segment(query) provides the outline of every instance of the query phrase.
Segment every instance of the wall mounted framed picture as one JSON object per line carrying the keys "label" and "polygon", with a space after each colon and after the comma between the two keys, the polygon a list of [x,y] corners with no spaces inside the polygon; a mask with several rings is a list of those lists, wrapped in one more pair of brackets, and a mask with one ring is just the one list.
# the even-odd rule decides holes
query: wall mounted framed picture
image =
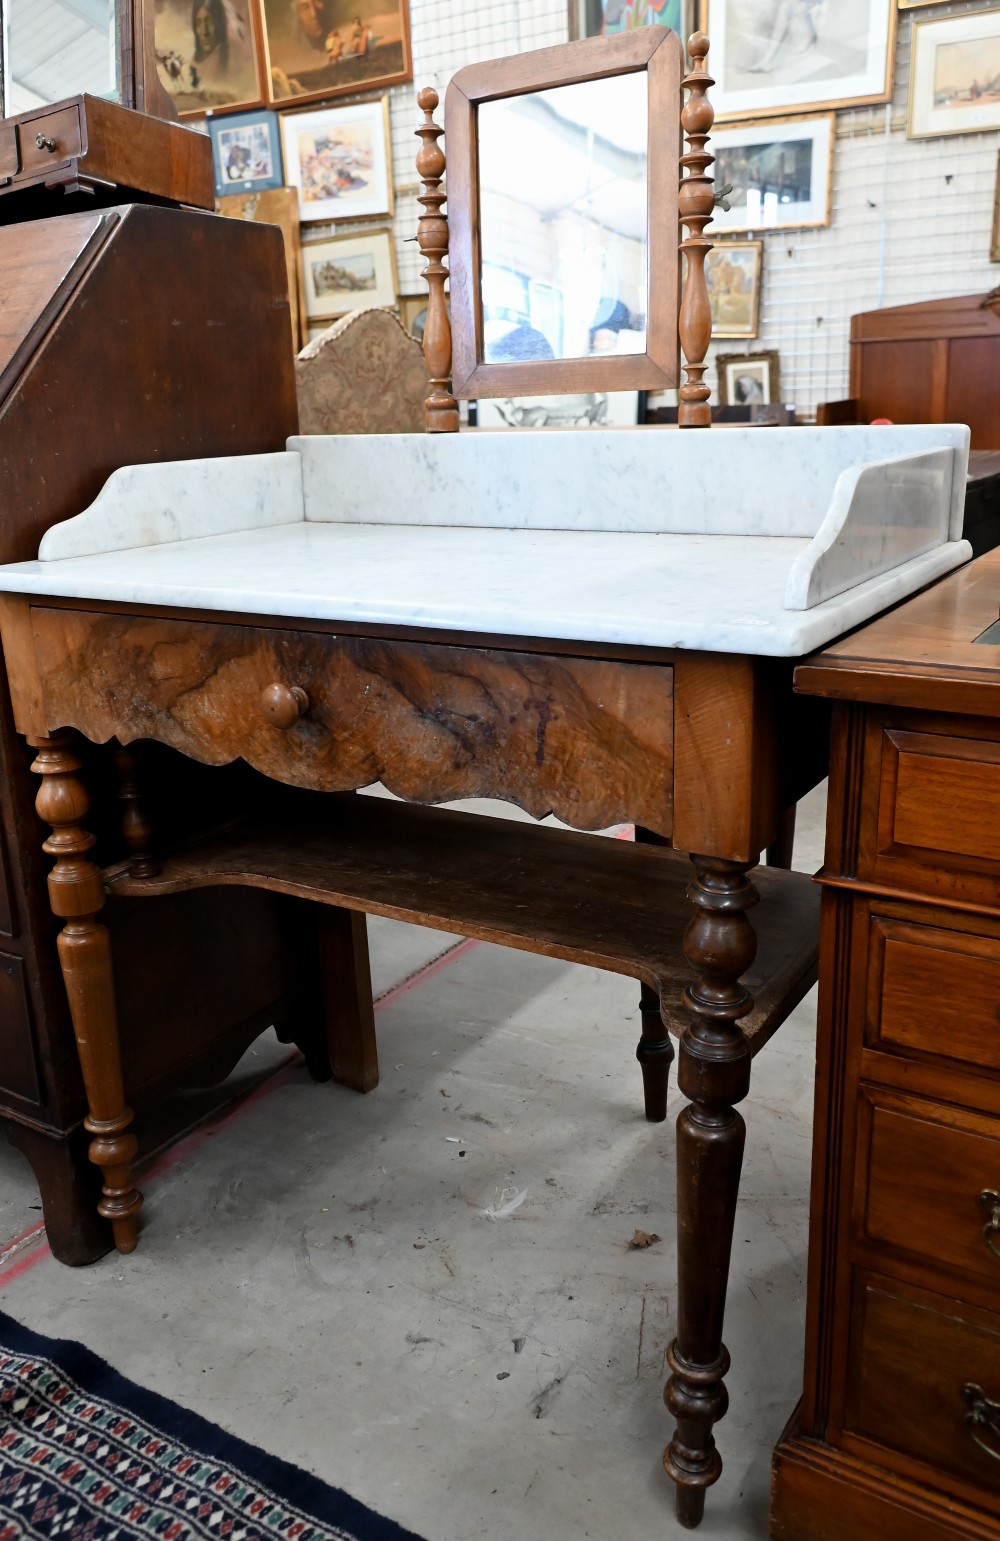
{"label": "wall mounted framed picture", "polygon": [[395,256],[390,231],[375,230],[360,234],[303,243],[301,250],[302,291],[305,322],[309,325],[336,318],[353,310],[396,306]]}
{"label": "wall mounted framed picture", "polygon": [[613,35],[647,25],[657,25],[673,28],[685,42],[696,28],[698,0],[569,0],[569,40],[601,35]]}
{"label": "wall mounted framed picture", "polygon": [[269,97],[272,103],[304,102],[373,90],[413,79],[408,0],[262,0]]}
{"label": "wall mounted framed picture", "polygon": [[780,389],[779,356],[777,350],[762,350],[739,354],[720,354],[716,356],[719,402],[723,406],[757,406],[781,403]]}
{"label": "wall mounted framed picture", "polygon": [[394,212],[387,96],[376,100],[306,112],[281,115],[286,181],[298,189],[302,221],[331,221],[390,215]]}
{"label": "wall mounted framed picture", "polygon": [[399,296],[397,301],[401,322],[405,330],[416,340],[422,342],[425,327],[428,302],[428,294],[425,290],[422,294]]}
{"label": "wall mounted framed picture", "polygon": [[763,242],[758,240],[720,242],[707,254],[706,275],[712,309],[712,338],[757,337],[758,329],[763,251]]}
{"label": "wall mounted framed picture", "polygon": [[277,114],[263,109],[259,112],[236,116],[208,117],[207,125],[212,144],[216,196],[221,197],[238,192],[259,192],[283,186],[283,176],[280,136]]}
{"label": "wall mounted framed picture", "polygon": [[1000,7],[912,22],[907,134],[911,139],[1000,129]]}
{"label": "wall mounted framed picture", "polygon": [[990,260],[996,262],[1000,262],[1000,154],[998,154],[998,164],[994,203]]}
{"label": "wall mounted framed picture", "polygon": [[212,111],[230,112],[240,108],[257,106],[265,102],[258,0],[157,0],[155,7],[155,45],[159,77],[181,117]]}
{"label": "wall mounted framed picture", "polygon": [[866,105],[890,99],[897,13],[895,0],[709,0],[707,27],[712,42],[710,69],[717,82],[710,95],[718,119],[771,117],[801,110]]}
{"label": "wall mounted framed picture", "polygon": [[585,427],[637,426],[639,419],[640,391],[625,392],[617,391],[530,397],[486,398],[479,400],[476,418],[479,428]]}
{"label": "wall mounted framed picture", "polygon": [[835,135],[835,115],[831,113],[783,120],[778,119],[721,127],[712,133],[711,146],[716,158],[713,172],[716,188],[732,187],[727,197],[731,209],[717,208],[713,218],[712,232],[804,228],[830,224],[833,147]]}

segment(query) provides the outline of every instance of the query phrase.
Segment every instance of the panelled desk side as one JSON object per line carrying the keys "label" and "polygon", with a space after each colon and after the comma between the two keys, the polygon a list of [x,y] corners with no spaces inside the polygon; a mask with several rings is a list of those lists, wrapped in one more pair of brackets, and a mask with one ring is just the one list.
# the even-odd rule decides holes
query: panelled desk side
{"label": "panelled desk side", "polygon": [[770,1534],[778,1541],[947,1541],[1000,1536],[1000,1069],[1000,640],[978,641],[1000,618],[1000,552],[993,551],[808,661],[795,672],[796,689],[835,700],[826,857],[823,871],[820,986],[804,1398],[775,1452]]}

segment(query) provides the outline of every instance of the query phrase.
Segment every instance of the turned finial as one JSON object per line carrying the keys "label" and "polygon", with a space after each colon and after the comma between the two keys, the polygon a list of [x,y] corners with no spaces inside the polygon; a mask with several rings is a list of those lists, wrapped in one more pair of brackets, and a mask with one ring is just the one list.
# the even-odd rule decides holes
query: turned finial
{"label": "turned finial", "polygon": [[706,258],[713,244],[704,234],[704,228],[712,219],[714,207],[714,183],[706,171],[715,158],[705,148],[715,115],[707,94],[714,81],[704,67],[710,45],[707,35],[697,31],[689,40],[690,69],[680,84],[689,94],[681,113],[682,128],[689,147],[679,162],[686,170],[679,189],[679,219],[689,232],[679,246],[688,261],[679,320],[679,332],[686,380],[679,390],[679,425],[686,428],[711,426],[710,388],[704,383],[705,359],[711,336],[711,308],[705,269]]}
{"label": "turned finial", "polygon": [[415,131],[422,141],[415,165],[425,190],[417,197],[424,210],[418,221],[417,238],[421,253],[428,261],[421,274],[428,281],[429,295],[423,347],[430,378],[430,390],[425,402],[425,426],[429,432],[457,432],[459,427],[458,409],[450,384],[452,356],[451,328],[445,295],[445,283],[449,273],[443,261],[449,249],[448,219],[441,209],[447,198],[442,183],[446,161],[438,141],[444,130],[432,120],[439,103],[438,92],[427,86],[419,92],[417,100],[425,120]]}

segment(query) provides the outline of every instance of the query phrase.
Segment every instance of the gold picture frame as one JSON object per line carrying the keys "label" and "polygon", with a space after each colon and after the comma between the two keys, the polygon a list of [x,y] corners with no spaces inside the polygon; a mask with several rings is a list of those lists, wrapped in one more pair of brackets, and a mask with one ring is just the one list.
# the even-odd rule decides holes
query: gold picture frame
{"label": "gold picture frame", "polygon": [[780,403],[780,368],[778,350],[762,350],[753,352],[718,354],[715,360],[718,379],[718,399],[721,406],[740,405],[747,406],[772,405]]}
{"label": "gold picture frame", "polygon": [[1000,73],[1000,7],[946,15],[912,23],[906,137],[916,139],[1000,130],[1000,98],[989,85],[996,73]]}
{"label": "gold picture frame", "polygon": [[305,331],[319,322],[330,321],[355,310],[371,308],[395,308],[397,283],[394,245],[391,230],[381,229],[354,233],[344,236],[303,242],[300,249],[300,271]]}
{"label": "gold picture frame", "polygon": [[271,105],[298,106],[381,89],[413,80],[410,28],[409,0],[352,0],[348,7],[335,0],[260,0],[268,98]]}
{"label": "gold picture frame", "polygon": [[155,8],[155,46],[158,78],[181,119],[197,118],[209,113],[225,114],[265,105],[263,39],[258,0],[163,0],[159,0]]}
{"label": "gold picture frame", "polygon": [[758,334],[763,258],[763,242],[759,240],[717,242],[708,254],[705,268],[712,311],[712,339],[755,338]]}
{"label": "gold picture frame", "polygon": [[423,294],[399,295],[397,301],[401,323],[408,334],[418,341],[422,341],[424,325],[429,298],[429,294],[426,290]]}
{"label": "gold picture frame", "polygon": [[[711,145],[715,158],[713,176],[717,189],[727,185],[734,190],[726,195],[729,209],[717,208],[713,218],[711,237],[730,233],[827,227],[831,221],[834,143],[836,135],[836,114],[826,113],[725,124],[713,131]],[[801,164],[800,146],[809,143],[808,163]],[[756,193],[756,205],[751,203],[750,193]]]}

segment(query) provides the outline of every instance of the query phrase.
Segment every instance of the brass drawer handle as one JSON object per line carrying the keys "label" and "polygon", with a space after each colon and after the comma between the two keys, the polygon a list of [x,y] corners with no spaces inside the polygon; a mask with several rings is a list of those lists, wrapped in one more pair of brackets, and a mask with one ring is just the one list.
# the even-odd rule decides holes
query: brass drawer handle
{"label": "brass drawer handle", "polygon": [[263,690],[261,696],[261,704],[264,715],[273,726],[281,730],[290,729],[309,709],[309,699],[305,691],[297,686],[288,687],[280,683],[272,683]]}
{"label": "brass drawer handle", "polygon": [[983,1429],[1000,1441],[1000,1403],[990,1400],[980,1386],[970,1383],[963,1386],[963,1396],[968,1407],[965,1417],[965,1425],[974,1443],[986,1454],[995,1460],[1000,1461],[1000,1450],[987,1442],[978,1431]]}
{"label": "brass drawer handle", "polygon": [[35,136],[35,144],[40,149],[44,149],[53,154],[57,149],[57,142],[53,139],[40,132]]}
{"label": "brass drawer handle", "polygon": [[986,1213],[988,1217],[982,1229],[982,1237],[987,1247],[996,1258],[1000,1259],[1000,1249],[994,1239],[1000,1232],[1000,1193],[995,1190],[985,1190],[980,1193],[978,1202],[980,1206]]}

